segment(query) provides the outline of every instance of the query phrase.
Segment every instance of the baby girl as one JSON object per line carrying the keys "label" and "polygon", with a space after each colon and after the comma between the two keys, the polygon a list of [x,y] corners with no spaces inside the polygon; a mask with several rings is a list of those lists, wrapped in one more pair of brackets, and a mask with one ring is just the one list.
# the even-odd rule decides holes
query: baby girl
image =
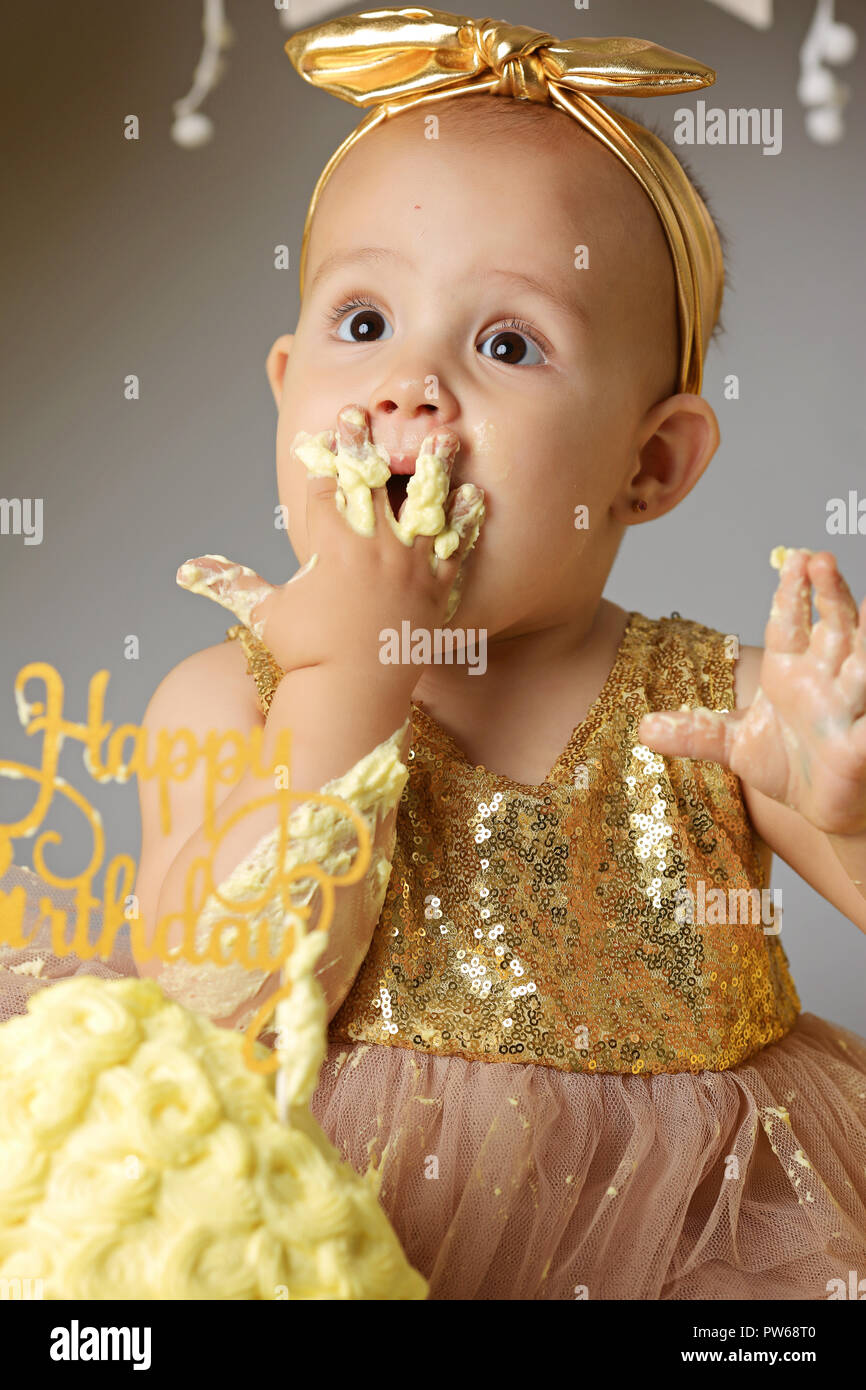
{"label": "baby girl", "polygon": [[[374,752],[391,746],[406,775],[400,803],[374,817],[374,852],[365,879],[339,889],[318,975],[327,1003],[329,1046],[312,1107],[326,1132],[360,1171],[375,1149],[382,1165],[381,1198],[411,1262],[431,1281],[431,1298],[820,1298],[866,1259],[866,1042],[801,1010],[775,924],[735,912],[768,886],[773,851],[866,932],[866,621],[829,552],[787,551],[761,647],[741,646],[693,618],[649,618],[603,597],[625,531],[664,517],[693,490],[719,447],[719,422],[700,392],[702,359],[719,312],[722,278],[718,240],[703,203],[664,146],[629,146],[626,124],[586,93],[695,89],[713,76],[693,61],[644,44],[647,75],[626,82],[635,41],[590,41],[569,91],[585,121],[551,97],[569,45],[529,29],[416,10],[341,18],[293,37],[288,53],[304,77],[346,98],[388,37],[407,63],[392,79],[369,77],[364,104],[432,92],[428,48],[470,59],[443,64],[446,99],[397,104],[324,172],[305,233],[299,322],[272,346],[265,367],[278,410],[277,483],[299,572],[275,587],[248,568],[211,555],[182,566],[178,582],[218,600],[239,619],[226,641],[185,659],[160,684],[144,716],[147,729],[263,731],[263,766],[290,729],[292,786],[324,789]],[[182,913],[188,872],[212,847],[202,828],[203,781],[173,783],[167,829],[149,783],[141,782],[143,841],[136,893],[146,922]],[[484,673],[462,659],[386,658],[386,633],[484,635]],[[213,856],[213,882],[223,882],[277,823],[272,801],[238,817]],[[242,1026],[278,987],[271,975],[230,998],[201,994],[198,1004],[224,1026]],[[225,820],[273,790],[273,779],[249,770],[221,790]],[[180,996],[169,968],[141,964]]]}

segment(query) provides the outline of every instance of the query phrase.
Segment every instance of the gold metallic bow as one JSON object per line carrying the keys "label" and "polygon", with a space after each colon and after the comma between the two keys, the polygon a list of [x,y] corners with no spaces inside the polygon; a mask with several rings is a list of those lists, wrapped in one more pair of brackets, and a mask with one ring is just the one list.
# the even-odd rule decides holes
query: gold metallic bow
{"label": "gold metallic bow", "polygon": [[620,37],[561,41],[541,31],[488,18],[475,20],[435,9],[375,10],[336,18],[293,34],[284,48],[303,79],[357,106],[373,108],[334,153],[318,179],[307,213],[301,250],[300,285],[302,295],[305,259],[313,213],[329,175],[355,142],[384,119],[413,106],[477,91],[556,105],[567,112],[625,163],[651,199],[667,236],[676,276],[680,332],[680,391],[700,393],[704,355],[721,304],[724,276],[719,237],[705,205],[673,154],[647,128],[605,107],[593,94],[639,97],[691,91],[711,85],[716,79],[713,70],[688,57],[640,39]]}

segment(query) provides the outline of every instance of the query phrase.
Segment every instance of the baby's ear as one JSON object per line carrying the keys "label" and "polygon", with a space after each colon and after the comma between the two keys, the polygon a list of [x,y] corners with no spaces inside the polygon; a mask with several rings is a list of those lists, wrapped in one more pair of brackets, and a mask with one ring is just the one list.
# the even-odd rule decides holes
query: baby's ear
{"label": "baby's ear", "polygon": [[279,409],[281,398],[285,371],[295,335],[289,334],[283,334],[276,339],[269,352],[266,361],[266,371],[269,383],[276,403]]}
{"label": "baby's ear", "polygon": [[615,501],[613,511],[618,520],[626,524],[654,519],[671,510],[692,490],[711,460],[720,442],[719,424],[713,409],[703,397],[688,393],[679,393],[658,403],[647,412],[640,424],[636,440],[636,470]]}

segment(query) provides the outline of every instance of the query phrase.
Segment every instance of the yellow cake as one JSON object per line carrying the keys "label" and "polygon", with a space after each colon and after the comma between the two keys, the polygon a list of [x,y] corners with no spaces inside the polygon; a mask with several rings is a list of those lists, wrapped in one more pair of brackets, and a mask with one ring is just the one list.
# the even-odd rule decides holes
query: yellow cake
{"label": "yellow cake", "polygon": [[168,999],[154,980],[112,981],[82,976],[44,988],[29,1001],[29,1013],[0,1024],[0,1279],[40,1279],[48,1299],[424,1299],[427,1283],[408,1263],[376,1195],[375,1173],[362,1178],[340,1158],[304,1105],[291,1107],[285,1125],[277,1117],[273,1082],[244,1065],[244,1038]]}

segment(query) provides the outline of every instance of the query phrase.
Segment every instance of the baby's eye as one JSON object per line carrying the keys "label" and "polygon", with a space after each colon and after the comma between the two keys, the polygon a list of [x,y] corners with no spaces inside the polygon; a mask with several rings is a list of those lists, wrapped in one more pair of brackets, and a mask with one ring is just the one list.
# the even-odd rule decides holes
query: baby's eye
{"label": "baby's eye", "polygon": [[[344,341],[359,343],[365,343],[379,341],[392,335],[392,329],[382,313],[373,305],[364,301],[354,300],[335,309],[331,316],[333,320],[340,320],[336,332],[337,337]],[[348,337],[342,330],[348,330]],[[357,312],[349,313],[354,308]]]}
{"label": "baby's eye", "polygon": [[[331,311],[328,317],[337,324],[336,335],[342,342],[369,343],[385,340],[393,335],[393,329],[381,311],[369,300],[362,296],[355,296]],[[507,365],[538,365],[546,362],[545,349],[529,325],[520,320],[511,320],[482,342],[478,351],[490,346],[492,359]]]}
{"label": "baby's eye", "polygon": [[[509,365],[537,365],[546,361],[541,345],[528,325],[518,320],[514,320],[499,328],[495,333],[480,344],[479,350],[482,355],[488,355],[495,361]],[[484,354],[483,349],[489,345],[491,349],[490,354]],[[527,357],[526,348],[536,355]]]}

